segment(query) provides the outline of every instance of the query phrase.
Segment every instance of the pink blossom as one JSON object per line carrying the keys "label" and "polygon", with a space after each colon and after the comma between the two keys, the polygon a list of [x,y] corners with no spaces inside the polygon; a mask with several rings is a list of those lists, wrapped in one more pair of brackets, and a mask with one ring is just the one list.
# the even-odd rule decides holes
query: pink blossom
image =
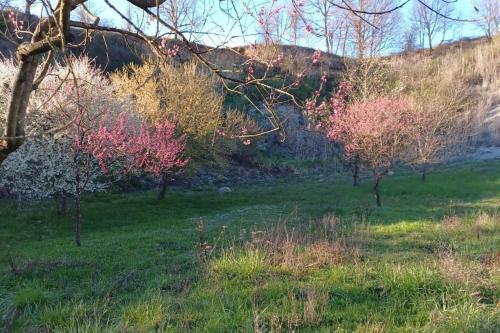
{"label": "pink blossom", "polygon": [[18,20],[17,16],[13,10],[10,10],[7,15],[7,18],[8,20],[13,26],[16,31],[19,31],[24,29],[24,21],[22,20]]}
{"label": "pink blossom", "polygon": [[328,100],[319,101],[323,89],[327,81],[324,74],[320,80],[320,87],[313,93],[312,97],[306,100],[304,108],[305,113],[310,123],[315,124],[322,123],[317,129],[325,130],[325,124],[332,121],[332,116],[346,107],[346,100],[352,89],[350,85],[342,82],[334,96],[333,96]]}
{"label": "pink blossom", "polygon": [[137,128],[127,117],[121,116],[116,119],[105,119],[101,122],[97,131],[88,135],[85,149],[98,160],[103,171],[107,171],[110,164],[118,160],[125,164],[125,172],[142,171],[156,175],[167,173],[177,169],[181,169],[190,161],[181,157],[185,147],[186,136],[176,137],[176,126],[174,122],[164,119],[153,125],[144,122]]}
{"label": "pink blossom", "polygon": [[249,75],[253,75],[254,73],[254,69],[253,65],[249,65],[247,68],[247,72]]}
{"label": "pink blossom", "polygon": [[165,37],[162,37],[158,45],[160,50],[165,54],[171,57],[173,57],[177,56],[180,51],[180,47],[178,44],[174,44],[170,47],[168,47],[169,42],[169,38],[167,36],[163,36]]}
{"label": "pink blossom", "polygon": [[171,57],[173,57],[177,56],[180,50],[180,48],[178,44],[176,44],[172,46],[172,48],[167,49],[167,55]]}
{"label": "pink blossom", "polygon": [[315,64],[318,62],[321,56],[321,51],[317,50],[313,53],[311,60],[312,58],[312,63]]}

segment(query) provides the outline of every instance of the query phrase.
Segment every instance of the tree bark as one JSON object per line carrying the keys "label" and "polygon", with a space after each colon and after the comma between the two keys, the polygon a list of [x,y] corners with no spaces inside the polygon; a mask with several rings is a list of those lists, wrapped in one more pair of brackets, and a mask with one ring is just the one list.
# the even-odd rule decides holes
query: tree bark
{"label": "tree bark", "polygon": [[27,30],[29,30],[31,26],[31,8],[32,4],[31,0],[27,0],[25,4],[25,12],[27,24]]}
{"label": "tree bark", "polygon": [[428,38],[429,48],[429,52],[431,55],[433,50],[432,39],[432,34],[430,33],[428,33]]}
{"label": "tree bark", "polygon": [[427,173],[427,165],[425,162],[422,166],[421,175],[421,179],[423,183],[426,183]]}
{"label": "tree bark", "polygon": [[352,169],[353,182],[353,186],[355,187],[359,186],[359,164],[357,160],[357,158],[354,162]]}
{"label": "tree bark", "polygon": [[66,216],[67,214],[67,195],[65,194],[59,195],[61,196],[56,197],[56,201],[57,215],[60,216]]}
{"label": "tree bark", "polygon": [[377,207],[381,207],[381,203],[380,188],[379,184],[381,179],[380,176],[376,175],[375,177],[373,189],[374,191],[376,202]]}
{"label": "tree bark", "polygon": [[75,243],[77,247],[81,246],[81,197],[80,176],[80,171],[77,167],[76,174],[76,178],[75,205]]}
{"label": "tree bark", "polygon": [[38,60],[36,56],[27,56],[20,59],[18,72],[15,78],[12,89],[9,106],[7,112],[7,122],[6,137],[14,138],[6,141],[6,151],[5,158],[10,153],[16,150],[22,144],[23,140],[20,138],[16,138],[24,135],[24,124],[23,124],[32,90],[36,72],[38,65]]}
{"label": "tree bark", "polygon": [[168,177],[167,173],[164,173],[162,176],[160,186],[160,190],[158,196],[158,200],[162,200],[165,198],[166,194],[167,187],[168,183]]}
{"label": "tree bark", "polygon": [[323,3],[323,22],[324,28],[323,26],[325,38],[325,44],[327,53],[332,53],[331,50],[329,36],[328,17],[328,4],[326,0],[324,0]]}

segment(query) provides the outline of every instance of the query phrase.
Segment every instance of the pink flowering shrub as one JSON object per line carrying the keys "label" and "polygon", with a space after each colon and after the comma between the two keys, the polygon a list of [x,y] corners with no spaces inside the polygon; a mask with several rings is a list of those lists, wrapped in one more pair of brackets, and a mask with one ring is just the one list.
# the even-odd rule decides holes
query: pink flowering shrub
{"label": "pink flowering shrub", "polygon": [[186,166],[189,160],[182,157],[186,142],[186,135],[176,137],[176,123],[165,118],[152,125],[144,121],[140,126],[134,125],[124,114],[112,122],[108,119],[101,121],[98,129],[93,133],[89,134],[87,144],[87,150],[98,160],[101,167],[106,173],[109,169],[109,165],[119,160],[123,165],[126,172],[141,171],[159,176],[171,173]]}

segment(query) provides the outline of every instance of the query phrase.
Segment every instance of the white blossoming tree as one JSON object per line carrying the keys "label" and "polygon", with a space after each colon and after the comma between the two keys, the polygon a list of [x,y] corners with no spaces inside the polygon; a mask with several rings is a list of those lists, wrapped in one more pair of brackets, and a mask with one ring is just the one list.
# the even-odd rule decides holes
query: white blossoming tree
{"label": "white blossoming tree", "polygon": [[[80,199],[83,192],[103,190],[106,186],[98,161],[89,152],[85,145],[88,136],[97,129],[104,116],[113,117],[127,108],[113,97],[113,86],[100,70],[94,68],[87,58],[72,59],[71,67],[56,65],[50,69],[47,76],[32,94],[28,107],[26,131],[27,139],[17,151],[9,155],[0,168],[0,185],[8,192],[20,199],[34,199],[55,198],[60,201],[59,210],[64,213],[66,197],[71,196],[75,198],[76,224],[78,230],[80,223]],[[0,121],[5,121],[5,103],[8,99],[12,78],[9,74],[15,71],[15,67],[11,61],[0,61]],[[76,242],[80,242],[78,234]]]}
{"label": "white blossoming tree", "polygon": [[[58,215],[66,215],[68,198],[75,195],[75,181],[71,147],[69,141],[59,138],[49,137],[51,138],[29,139],[15,152],[9,156],[0,169],[0,186],[19,200],[39,200],[49,198],[55,198]],[[98,166],[95,162],[91,167],[90,178],[85,187],[86,192],[93,192],[105,190],[107,185],[103,182]]]}

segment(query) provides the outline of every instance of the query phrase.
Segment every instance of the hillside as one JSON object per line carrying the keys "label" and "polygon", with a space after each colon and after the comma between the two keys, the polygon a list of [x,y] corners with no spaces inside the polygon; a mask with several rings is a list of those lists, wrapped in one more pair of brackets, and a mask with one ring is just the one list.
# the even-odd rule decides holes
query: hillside
{"label": "hillside", "polygon": [[413,80],[427,80],[437,88],[441,81],[451,80],[455,84],[462,87],[475,98],[477,104],[474,111],[477,116],[478,121],[482,124],[475,136],[475,144],[481,146],[500,147],[500,36],[496,36],[491,39],[486,38],[466,39],[439,46],[434,49],[432,53],[427,50],[417,50],[392,56],[389,61],[396,68]]}
{"label": "hillside", "polygon": [[[382,58],[382,61],[387,62],[404,76],[412,77],[420,70],[429,74],[426,80],[433,80],[437,72],[427,71],[429,66],[439,67],[440,75],[451,76],[467,85],[469,90],[480,96],[481,104],[476,111],[483,124],[475,139],[476,145],[489,146],[500,146],[500,103],[499,84],[500,80],[498,52],[500,42],[498,37],[493,39],[479,38],[477,39],[465,39],[436,47],[431,55],[427,50],[416,50]],[[150,57],[154,55],[143,41],[111,32],[96,32],[87,36],[82,29],[72,29],[72,43],[79,46],[71,50],[77,55],[86,55],[95,61],[95,65],[107,72],[112,72],[129,63],[140,63],[143,57]],[[322,73],[327,73],[330,79],[330,89],[335,86],[345,70],[344,59],[335,55],[323,54],[317,64],[311,68],[310,60],[315,50],[298,46],[259,46],[257,55],[264,60],[271,54],[282,54],[284,61],[270,72],[271,76],[280,77],[294,76],[307,68],[312,79],[304,81],[302,86],[291,91],[301,99],[308,98],[317,87],[315,81]],[[230,77],[241,77],[241,66],[256,54],[251,46],[243,46],[231,48],[218,48],[212,49],[202,45],[196,45],[199,51],[214,65],[224,70],[224,74]],[[0,35],[0,54],[7,57],[12,56],[16,46]],[[182,49],[177,58],[181,63],[194,58],[179,41],[171,41],[180,45]],[[237,99],[235,105],[232,97],[228,95],[229,105],[244,108],[249,107]],[[296,110],[290,106],[290,114],[284,118],[296,119],[299,123],[304,122],[297,119]],[[291,124],[289,129],[301,130],[297,125]],[[287,113],[286,108],[281,108],[281,113]],[[275,137],[267,141],[276,142]]]}

